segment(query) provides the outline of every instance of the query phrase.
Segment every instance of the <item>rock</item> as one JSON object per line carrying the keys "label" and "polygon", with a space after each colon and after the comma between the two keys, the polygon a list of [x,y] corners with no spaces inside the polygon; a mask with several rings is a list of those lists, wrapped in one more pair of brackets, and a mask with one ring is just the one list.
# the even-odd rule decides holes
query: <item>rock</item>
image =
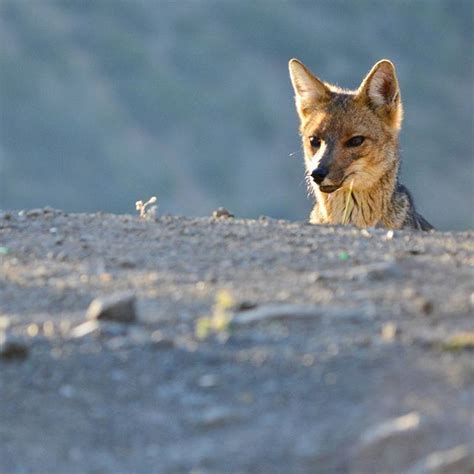
{"label": "rock", "polygon": [[9,334],[4,333],[0,335],[0,358],[8,360],[19,359],[25,359],[29,353],[28,347],[22,339]]}
{"label": "rock", "polygon": [[255,309],[237,313],[237,314],[232,321],[232,324],[241,325],[252,324],[265,321],[287,319],[304,319],[308,318],[313,319],[318,317],[321,313],[319,307],[311,305],[283,304],[269,304],[267,305],[263,305]]}
{"label": "rock", "polygon": [[394,436],[400,434],[415,430],[420,424],[420,415],[416,412],[411,412],[406,415],[388,420],[366,431],[362,436],[362,444],[367,445],[374,444]]}
{"label": "rock", "polygon": [[[354,473],[375,474],[389,472],[406,472],[406,468],[410,466],[422,455],[425,448],[426,430],[422,429],[420,415],[416,412],[412,412],[403,416],[388,420],[369,429],[362,434],[360,443],[356,448],[355,456],[350,463]],[[391,469],[396,466],[395,470]]]}
{"label": "rock", "polygon": [[249,301],[240,301],[236,306],[235,310],[239,312],[247,311],[253,309],[254,309],[259,305],[255,302]]}
{"label": "rock", "polygon": [[369,305],[358,308],[350,308],[331,305],[276,304],[267,304],[256,308],[237,313],[230,323],[233,325],[239,326],[255,324],[262,322],[278,320],[288,320],[315,319],[323,317],[351,319],[357,320],[364,318],[373,317],[375,309]]}
{"label": "rock", "polygon": [[219,207],[219,208],[214,211],[213,210],[212,217],[215,218],[234,218],[235,216],[226,209],[222,207]]}
{"label": "rock", "polygon": [[217,376],[213,374],[204,374],[199,378],[198,383],[199,387],[204,388],[211,388],[215,387],[219,384],[219,380]]}
{"label": "rock", "polygon": [[349,271],[350,277],[354,279],[359,279],[373,281],[381,280],[391,278],[398,278],[402,277],[404,272],[400,265],[394,262],[379,262],[355,268]]}
{"label": "rock", "polygon": [[391,321],[386,323],[382,326],[381,333],[381,337],[382,341],[387,342],[392,342],[395,338],[396,336],[400,334],[400,330],[394,322]]}
{"label": "rock", "polygon": [[11,322],[9,318],[5,316],[0,316],[0,330],[4,330],[8,328],[10,326]]}
{"label": "rock", "polygon": [[159,350],[164,349],[170,349],[174,347],[175,345],[174,341],[171,339],[164,337],[161,331],[157,330],[152,333],[150,338],[152,347]]}
{"label": "rock", "polygon": [[430,454],[424,459],[417,463],[407,471],[407,474],[462,474],[472,472],[474,472],[474,453],[468,449],[467,445],[460,445],[447,450],[434,452]]}
{"label": "rock", "polygon": [[206,429],[213,429],[221,427],[226,425],[239,419],[239,414],[235,411],[226,407],[222,406],[214,406],[204,410],[197,416],[195,421],[196,425]]}
{"label": "rock", "polygon": [[434,311],[434,306],[432,302],[428,299],[423,296],[418,296],[413,300],[413,304],[415,311],[424,314],[430,314]]}
{"label": "rock", "polygon": [[70,385],[64,385],[60,387],[59,392],[59,393],[62,397],[67,398],[69,399],[74,397],[76,393],[76,390]]}
{"label": "rock", "polygon": [[128,323],[135,321],[137,317],[135,306],[135,296],[130,293],[123,293],[104,297],[100,297],[93,300],[88,309],[85,317],[90,320],[107,320],[119,322]]}
{"label": "rock", "polygon": [[378,281],[388,279],[395,279],[402,278],[405,273],[402,266],[393,261],[383,261],[362,265],[354,266],[350,268],[342,270],[331,270],[325,271],[320,274],[320,278],[325,279],[337,279],[364,281]]}
{"label": "rock", "polygon": [[100,324],[96,321],[89,321],[79,325],[72,329],[70,335],[74,338],[81,338],[91,334],[98,334],[100,329]]}

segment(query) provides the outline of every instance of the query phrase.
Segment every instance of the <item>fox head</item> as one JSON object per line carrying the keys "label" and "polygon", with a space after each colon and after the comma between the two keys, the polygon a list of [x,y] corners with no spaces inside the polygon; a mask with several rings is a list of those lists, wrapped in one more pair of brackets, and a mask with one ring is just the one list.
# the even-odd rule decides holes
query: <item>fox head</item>
{"label": "fox head", "polygon": [[300,131],[303,142],[306,168],[313,189],[325,193],[331,193],[339,189],[352,187],[354,191],[368,190],[389,170],[398,166],[398,136],[401,125],[403,113],[399,88],[394,65],[388,60],[384,59],[375,64],[356,91],[345,90],[321,81],[304,65],[295,58],[289,61],[290,78],[295,92],[296,107],[300,120]]}

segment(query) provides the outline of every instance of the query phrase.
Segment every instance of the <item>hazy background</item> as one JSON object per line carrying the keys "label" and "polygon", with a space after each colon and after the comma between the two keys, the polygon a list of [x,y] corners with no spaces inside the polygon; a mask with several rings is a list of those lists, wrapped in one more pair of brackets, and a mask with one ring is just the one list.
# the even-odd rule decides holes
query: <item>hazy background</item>
{"label": "hazy background", "polygon": [[289,219],[306,219],[311,206],[303,182],[304,171],[287,63],[290,57],[300,57],[320,78],[354,89],[375,62],[385,56],[396,62],[405,108],[405,122],[402,134],[403,179],[415,196],[419,210],[439,229],[472,229],[474,203],[472,49],[473,6],[471,1],[287,1],[200,1],[0,0],[0,208],[20,209],[49,205],[69,211],[93,211],[134,212],[134,201],[157,195],[160,214],[209,215],[217,206],[225,206],[239,216],[256,217],[262,214]]}

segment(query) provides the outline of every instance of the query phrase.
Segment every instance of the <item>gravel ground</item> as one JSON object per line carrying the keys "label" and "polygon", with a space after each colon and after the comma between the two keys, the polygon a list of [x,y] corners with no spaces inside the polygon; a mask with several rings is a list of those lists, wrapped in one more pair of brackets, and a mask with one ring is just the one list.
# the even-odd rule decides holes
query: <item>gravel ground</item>
{"label": "gravel ground", "polygon": [[[19,213],[0,213],[0,473],[465,473],[474,472],[474,323],[473,233],[419,233],[309,225],[305,223],[259,219],[161,217],[156,220],[141,220],[130,215],[73,214],[47,209]],[[93,298],[111,296],[119,302],[134,294],[136,319],[127,323],[113,320],[121,311],[112,307],[107,319],[94,319],[101,310],[87,310]],[[129,300],[125,315],[133,317],[133,300]]]}

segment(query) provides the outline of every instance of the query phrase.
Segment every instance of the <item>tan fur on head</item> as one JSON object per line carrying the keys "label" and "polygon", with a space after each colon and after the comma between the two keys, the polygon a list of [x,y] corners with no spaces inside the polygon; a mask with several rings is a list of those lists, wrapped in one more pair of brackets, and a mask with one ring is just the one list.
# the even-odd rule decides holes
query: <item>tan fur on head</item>
{"label": "tan fur on head", "polygon": [[327,103],[330,98],[330,90],[320,79],[313,75],[307,67],[297,59],[291,59],[289,62],[289,69],[291,81],[295,92],[295,101],[297,110],[300,116],[304,116],[311,112],[318,104]]}
{"label": "tan fur on head", "polygon": [[[397,180],[399,164],[398,139],[403,113],[399,87],[394,65],[386,59],[375,64],[356,91],[345,90],[322,81],[298,60],[292,59],[289,63],[290,78],[295,94],[296,109],[300,118],[300,132],[302,136],[308,183],[316,199],[316,204],[311,214],[311,223],[346,223],[344,216],[348,213],[348,222],[364,228],[381,224],[391,228],[400,228],[407,222],[416,223],[416,215],[407,191],[401,191]],[[347,203],[353,203],[349,213],[345,212]]]}
{"label": "tan fur on head", "polygon": [[375,64],[360,86],[357,95],[371,104],[380,116],[388,120],[390,125],[400,130],[403,116],[403,112],[398,81],[396,75],[395,67],[391,61],[384,59]]}

